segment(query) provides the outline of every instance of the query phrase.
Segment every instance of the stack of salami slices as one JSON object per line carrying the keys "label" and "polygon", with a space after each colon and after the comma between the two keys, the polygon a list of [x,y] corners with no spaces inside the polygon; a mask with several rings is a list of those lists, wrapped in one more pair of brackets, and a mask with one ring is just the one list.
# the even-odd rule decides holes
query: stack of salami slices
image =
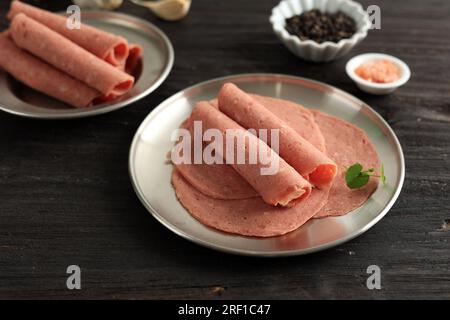
{"label": "stack of salami slices", "polygon": [[125,94],[133,87],[135,79],[129,72],[133,69],[143,50],[137,45],[130,44],[123,37],[102,31],[90,26],[83,24],[77,29],[68,28],[67,17],[37,8],[19,1],[13,1],[7,18],[12,22],[8,30],[0,34],[0,66],[19,81],[38,91],[65,102],[71,106],[81,108],[88,107],[100,102],[109,101]]}
{"label": "stack of salami slices", "polygon": [[[267,237],[281,235],[297,229],[312,218],[343,215],[361,206],[377,188],[378,178],[373,176],[363,188],[351,189],[346,186],[344,177],[346,168],[357,162],[366,168],[379,168],[380,164],[376,150],[364,131],[343,120],[316,110],[308,109],[289,101],[246,93],[234,84],[228,82],[221,89],[216,100],[198,102],[189,117],[181,126],[186,134],[185,138],[176,143],[172,151],[173,172],[172,181],[178,200],[197,220],[210,227],[226,232],[248,236]],[[201,124],[204,138],[209,129],[216,130],[217,136],[210,135],[199,148],[192,142],[194,149],[178,148],[186,138],[195,139],[195,129]],[[215,162],[197,161],[178,161],[177,155],[196,154],[197,147],[204,156],[214,149]],[[270,162],[257,160],[250,163],[252,145],[264,154],[270,155]],[[215,141],[225,141],[224,146],[209,148]],[[261,134],[275,129],[278,133],[276,140],[269,134]],[[225,161],[229,150],[233,151],[233,161]],[[238,162],[235,156],[240,151],[245,161]],[[262,172],[267,167],[275,167],[271,172]],[[230,148],[227,143],[241,140],[245,143],[232,143]]]}

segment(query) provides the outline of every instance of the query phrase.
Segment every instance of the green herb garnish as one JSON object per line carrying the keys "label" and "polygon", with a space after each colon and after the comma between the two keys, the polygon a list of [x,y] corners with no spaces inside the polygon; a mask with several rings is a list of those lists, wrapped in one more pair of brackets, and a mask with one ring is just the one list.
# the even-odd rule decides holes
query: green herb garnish
{"label": "green herb garnish", "polygon": [[364,171],[362,164],[356,163],[346,169],[345,179],[347,186],[351,189],[357,189],[362,187],[368,183],[370,176],[379,177],[383,184],[385,184],[386,180],[384,173],[384,167],[382,164],[380,170],[380,175],[375,175],[374,172],[375,172],[374,168],[370,168]]}
{"label": "green herb garnish", "polygon": [[386,183],[386,179],[384,171],[384,166],[385,165],[381,164],[380,173],[380,178],[383,184],[385,184]]}

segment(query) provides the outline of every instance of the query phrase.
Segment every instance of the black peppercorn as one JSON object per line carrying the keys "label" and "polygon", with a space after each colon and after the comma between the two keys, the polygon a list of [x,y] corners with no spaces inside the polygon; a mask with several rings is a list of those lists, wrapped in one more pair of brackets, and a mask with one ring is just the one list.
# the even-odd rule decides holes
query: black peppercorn
{"label": "black peppercorn", "polygon": [[322,43],[326,41],[337,42],[343,39],[350,38],[356,31],[356,23],[353,18],[340,11],[332,13],[323,12],[317,9],[313,9],[302,13],[301,15],[297,15],[290,18],[286,19],[286,29],[290,34],[298,36],[302,40],[310,39],[318,43]]}

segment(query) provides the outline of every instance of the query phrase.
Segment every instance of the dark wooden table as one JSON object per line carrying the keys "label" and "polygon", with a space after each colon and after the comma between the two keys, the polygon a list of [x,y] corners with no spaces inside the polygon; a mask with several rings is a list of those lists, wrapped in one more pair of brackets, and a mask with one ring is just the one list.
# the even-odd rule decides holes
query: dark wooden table
{"label": "dark wooden table", "polygon": [[[150,96],[129,107],[106,115],[71,121],[37,121],[0,113],[0,298],[323,298],[450,298],[450,223],[444,224],[450,217],[450,2],[445,0],[425,1],[390,1],[364,0],[363,5],[377,4],[381,7],[382,29],[374,31],[349,55],[333,63],[315,64],[301,61],[287,51],[272,33],[268,18],[276,0],[226,1],[194,0],[190,15],[183,21],[175,23],[163,22],[144,9],[127,3],[119,10],[144,18],[158,25],[172,40],[176,54],[175,65],[166,82]],[[248,258],[214,252],[182,239],[163,227],[144,209],[132,189],[127,170],[128,151],[133,136],[140,123],[151,110],[170,95],[192,84],[215,77],[248,72],[270,72],[291,74],[320,80],[350,92],[372,106],[389,122],[401,141],[406,159],[406,180],[400,197],[388,215],[367,233],[348,243],[320,253],[300,257],[277,259]],[[412,77],[408,84],[390,96],[378,97],[367,95],[358,90],[343,72],[346,61],[355,54],[374,51],[392,54],[406,61],[412,69]],[[82,290],[66,290],[66,267],[74,263],[82,268]],[[380,265],[382,274],[382,290],[366,289],[366,267],[372,264]],[[42,7],[53,10],[63,10],[69,1],[33,1]],[[0,1],[1,27],[7,28],[5,16],[9,1]]]}

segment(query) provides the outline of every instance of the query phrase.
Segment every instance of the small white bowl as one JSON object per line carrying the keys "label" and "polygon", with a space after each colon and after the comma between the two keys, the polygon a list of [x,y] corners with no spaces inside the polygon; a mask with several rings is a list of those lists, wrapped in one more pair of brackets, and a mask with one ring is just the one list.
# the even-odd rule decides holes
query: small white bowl
{"label": "small white bowl", "polygon": [[[393,56],[385,54],[377,53],[368,53],[364,54],[358,55],[348,61],[346,65],[346,72],[348,76],[352,79],[361,90],[368,93],[378,95],[382,95],[390,93],[407,82],[409,80],[411,73],[408,65],[401,60]],[[368,81],[362,78],[355,73],[356,68],[362,64],[367,62],[381,59],[384,60],[389,60],[393,62],[399,68],[400,72],[400,78],[395,81],[387,83],[376,83]]]}
{"label": "small white bowl", "polygon": [[[280,40],[286,45],[289,50],[297,56],[303,59],[318,62],[325,62],[337,59],[349,52],[352,48],[366,37],[371,25],[368,14],[359,3],[349,0],[283,0],[277,6],[272,9],[272,14],[269,21],[272,23],[273,30]],[[339,11],[341,11],[354,19],[357,26],[357,32],[350,38],[341,40],[337,43],[327,41],[320,44],[311,40],[301,40],[298,36],[292,35],[285,29],[285,20],[301,13],[314,9],[320,9],[321,11],[333,13]]]}

